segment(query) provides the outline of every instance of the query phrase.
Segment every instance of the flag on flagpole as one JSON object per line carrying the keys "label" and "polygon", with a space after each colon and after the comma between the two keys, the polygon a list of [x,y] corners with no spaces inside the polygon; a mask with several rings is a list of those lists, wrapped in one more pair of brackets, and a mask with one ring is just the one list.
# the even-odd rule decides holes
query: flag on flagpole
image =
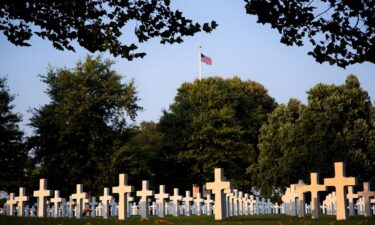
{"label": "flag on flagpole", "polygon": [[201,53],[201,62],[203,62],[209,65],[212,65],[213,63],[211,58]]}

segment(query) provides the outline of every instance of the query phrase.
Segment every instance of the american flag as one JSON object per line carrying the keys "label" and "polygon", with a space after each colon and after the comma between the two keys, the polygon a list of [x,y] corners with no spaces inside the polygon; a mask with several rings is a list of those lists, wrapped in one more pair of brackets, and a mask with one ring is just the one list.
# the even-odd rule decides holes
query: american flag
{"label": "american flag", "polygon": [[212,59],[209,57],[203,54],[201,54],[201,62],[203,62],[209,65],[212,65]]}

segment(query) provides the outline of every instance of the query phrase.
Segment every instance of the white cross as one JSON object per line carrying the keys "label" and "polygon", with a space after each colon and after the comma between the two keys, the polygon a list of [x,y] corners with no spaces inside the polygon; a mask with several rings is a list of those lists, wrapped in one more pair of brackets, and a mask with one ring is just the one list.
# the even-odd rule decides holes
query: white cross
{"label": "white cross", "polygon": [[131,207],[132,209],[132,215],[138,215],[138,207],[135,202],[134,202]]}
{"label": "white cross", "polygon": [[169,198],[169,194],[165,193],[165,187],[164,185],[160,185],[159,188],[159,193],[155,195],[156,200],[159,205],[159,217],[164,217],[164,215],[166,215],[165,199],[167,199]]}
{"label": "white cross", "polygon": [[153,201],[150,207],[152,216],[153,215],[156,215],[156,205],[155,200],[154,203]]}
{"label": "white cross", "polygon": [[74,207],[75,203],[73,199],[72,200],[72,195],[71,197],[70,195],[69,200],[66,204],[68,207],[68,213],[70,218],[74,217],[73,216]]}
{"label": "white cross", "polygon": [[344,163],[342,162],[335,162],[334,167],[335,165],[335,177],[331,178],[325,178],[323,183],[327,186],[331,186],[335,187],[336,191],[337,210],[337,214],[336,216],[337,220],[346,220],[347,218],[345,194],[345,187],[348,186],[353,186],[357,184],[357,182],[356,178],[352,177],[345,177],[345,170]]}
{"label": "white cross", "polygon": [[320,206],[319,192],[326,191],[326,186],[321,184],[319,184],[319,174],[317,173],[310,173],[310,185],[306,185],[303,187],[303,191],[306,192],[310,192],[311,194],[311,204],[312,214],[312,218],[318,218],[320,217],[320,213],[319,204]]}
{"label": "white cross", "polygon": [[135,192],[134,191],[134,187],[128,185],[128,175],[126,174],[120,174],[119,177],[119,186],[115,187],[112,188],[112,192],[118,194],[119,194],[119,202],[118,209],[119,207],[118,219],[120,220],[124,220],[127,216],[127,208],[128,204],[127,193]]}
{"label": "white cross", "polygon": [[244,200],[243,193],[244,192],[240,191],[238,193],[238,209],[239,215],[243,215],[244,209],[243,204],[244,206]]}
{"label": "white cross", "polygon": [[202,211],[201,205],[204,201],[205,200],[201,198],[201,193],[197,193],[197,195],[195,199],[193,200],[196,205],[196,209],[197,215],[201,215]]}
{"label": "white cross", "polygon": [[149,211],[148,201],[149,197],[154,195],[154,192],[151,190],[149,190],[149,181],[145,180],[143,180],[142,183],[142,190],[136,192],[136,195],[140,197],[141,217],[144,218],[148,217]]}
{"label": "white cross", "polygon": [[9,210],[8,214],[11,216],[15,215],[14,214],[15,206],[17,203],[17,201],[15,199],[15,195],[14,193],[10,193],[9,198],[6,202],[6,206],[7,204],[9,208]]}
{"label": "white cross", "polygon": [[205,205],[206,203],[207,211],[207,215],[211,215],[212,214],[211,205],[213,202],[212,198],[211,200],[211,195],[209,192],[206,196],[206,200],[204,200]]}
{"label": "white cross", "polygon": [[225,200],[223,191],[230,188],[230,182],[224,180],[224,170],[221,168],[215,168],[215,176],[214,174],[215,181],[213,182],[207,183],[206,186],[208,190],[212,190],[212,192],[215,196],[215,209],[214,207],[215,220],[221,220],[226,217]]}
{"label": "white cross", "polygon": [[183,200],[185,203],[185,214],[186,216],[190,216],[191,214],[191,207],[190,202],[194,201],[193,200],[193,197],[192,199],[190,191],[186,191],[186,195],[183,199]]}
{"label": "white cross", "polygon": [[76,218],[78,218],[78,219],[82,217],[84,201],[83,200],[87,198],[87,193],[83,192],[83,185],[81,184],[77,184],[76,189],[76,193],[74,194],[72,194],[72,199],[75,199],[76,201]]}
{"label": "white cross", "polygon": [[348,198],[349,206],[349,215],[354,215],[354,199],[357,199],[358,198],[358,194],[355,194],[353,191],[353,186],[349,186],[348,188],[348,192],[346,196],[347,200]]}
{"label": "white cross", "polygon": [[49,201],[54,204],[54,216],[55,218],[59,217],[59,203],[63,202],[62,201],[62,198],[60,196],[60,191],[56,190],[54,192],[54,198],[53,198]]}
{"label": "white cross", "polygon": [[51,196],[52,192],[51,190],[47,190],[47,179],[40,179],[39,185],[39,189],[38,191],[34,191],[33,196],[38,198],[38,217],[46,217],[46,209],[45,211],[46,203],[46,197],[47,197]]}
{"label": "white cross", "polygon": [[18,213],[18,216],[25,216],[25,211],[24,213],[25,209],[24,211],[25,202],[29,200],[29,197],[24,194],[26,194],[25,189],[24,187],[20,187],[19,190],[19,196],[15,197],[15,199],[18,203],[17,209]]}
{"label": "white cross", "polygon": [[110,189],[108,188],[104,188],[104,195],[102,196],[100,196],[100,202],[101,200],[104,208],[103,212],[103,216],[104,218],[108,218],[109,214],[109,204],[113,197],[113,196],[110,195]]}
{"label": "white cross", "polygon": [[95,213],[96,215],[95,211],[96,205],[99,203],[96,201],[96,197],[92,197],[90,204],[91,208],[91,217],[95,217]]}
{"label": "white cross", "polygon": [[179,190],[178,188],[174,188],[174,195],[172,196],[170,196],[170,200],[173,202],[174,208],[174,216],[178,216],[179,214],[179,210],[178,205],[179,207],[179,203],[182,199],[182,196],[179,195]]}
{"label": "white cross", "polygon": [[225,206],[226,210],[225,213],[226,217],[229,217],[234,215],[234,210],[233,201],[234,197],[232,191],[232,190],[230,187],[229,189],[225,189],[224,191],[225,201]]}
{"label": "white cross", "polygon": [[358,196],[364,198],[364,216],[366,217],[371,216],[370,205],[370,198],[375,196],[375,192],[374,191],[370,191],[370,186],[369,182],[364,182],[363,185],[363,190],[362,192],[358,192]]}

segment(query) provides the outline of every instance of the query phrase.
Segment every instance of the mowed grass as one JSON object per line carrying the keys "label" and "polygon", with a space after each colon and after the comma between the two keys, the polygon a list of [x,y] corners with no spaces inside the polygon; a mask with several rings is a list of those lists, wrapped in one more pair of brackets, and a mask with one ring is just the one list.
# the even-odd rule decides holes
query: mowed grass
{"label": "mowed grass", "polygon": [[145,224],[143,225],[152,224],[164,224],[187,225],[202,225],[215,224],[219,225],[223,224],[228,225],[292,225],[334,225],[338,224],[347,225],[357,225],[361,224],[368,225],[375,225],[375,217],[365,218],[361,216],[350,217],[348,221],[336,221],[335,216],[324,216],[319,219],[313,220],[309,218],[304,218],[304,219],[282,215],[254,215],[252,216],[242,216],[234,217],[220,221],[215,221],[213,216],[197,216],[185,217],[187,216],[161,218],[157,217],[151,217],[146,220],[136,216],[128,219],[124,221],[120,221],[115,218],[108,219],[96,218],[73,219],[65,218],[57,219],[59,218],[20,218],[16,217],[0,216],[0,224],[3,225],[75,225],[126,225]]}

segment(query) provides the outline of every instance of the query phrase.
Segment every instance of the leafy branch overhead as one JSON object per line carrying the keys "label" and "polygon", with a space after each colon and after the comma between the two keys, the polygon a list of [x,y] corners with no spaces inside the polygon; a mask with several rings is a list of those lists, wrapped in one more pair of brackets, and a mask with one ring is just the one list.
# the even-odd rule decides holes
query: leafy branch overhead
{"label": "leafy branch overhead", "polygon": [[308,54],[312,56],[320,63],[327,62],[332,65],[335,64],[341,67],[345,67],[352,64],[367,62],[375,63],[375,1],[357,0],[294,0],[283,1],[275,0],[263,1],[265,0],[246,0],[246,13],[258,16],[258,23],[269,24],[282,35],[281,42],[287,45],[293,45],[302,46],[307,39],[312,44],[313,48]]}
{"label": "leafy branch overhead", "polygon": [[135,43],[126,44],[121,41],[129,38],[129,33],[123,33],[123,29],[127,24],[135,22],[135,34],[139,43],[145,42],[152,38],[161,37],[161,44],[170,43],[182,43],[184,36],[192,36],[201,31],[210,32],[217,27],[217,23],[214,21],[202,25],[184,17],[180,11],[175,11],[170,8],[170,0],[129,0],[125,1],[95,0],[75,0],[67,1],[49,0],[45,1],[25,0],[17,1],[5,0],[0,2],[0,29],[8,39],[12,43],[19,46],[30,46],[29,40],[35,35],[52,42],[53,46],[61,51],[65,49],[74,51],[73,43],[76,41],[81,46],[92,52],[98,51],[103,52],[108,50],[113,56],[120,56],[130,60],[140,57],[144,57],[145,53],[136,51],[138,47]]}

